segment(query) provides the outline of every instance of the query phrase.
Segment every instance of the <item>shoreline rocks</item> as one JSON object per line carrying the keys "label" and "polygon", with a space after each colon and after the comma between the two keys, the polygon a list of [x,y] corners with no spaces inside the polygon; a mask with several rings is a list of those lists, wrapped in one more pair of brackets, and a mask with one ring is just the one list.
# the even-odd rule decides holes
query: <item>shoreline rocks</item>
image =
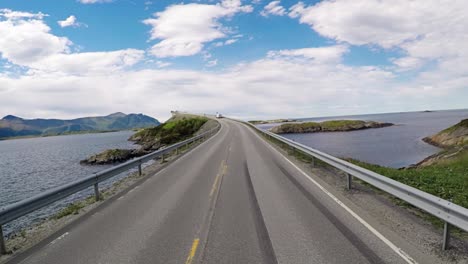
{"label": "shoreline rocks", "polygon": [[142,149],[109,149],[111,150],[106,150],[100,153],[93,155],[86,159],[80,161],[80,164],[89,165],[99,165],[119,163],[138,157],[142,156],[150,152],[148,152]]}

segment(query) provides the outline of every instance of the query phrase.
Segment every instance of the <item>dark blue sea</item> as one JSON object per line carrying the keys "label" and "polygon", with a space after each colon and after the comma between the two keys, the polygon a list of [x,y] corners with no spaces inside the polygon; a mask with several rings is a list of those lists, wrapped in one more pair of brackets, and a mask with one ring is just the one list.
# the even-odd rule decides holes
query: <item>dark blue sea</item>
{"label": "dark blue sea", "polygon": [[[89,156],[111,148],[131,148],[135,145],[127,140],[134,132],[130,131],[121,132],[44,137],[19,139],[0,141],[0,208],[4,206],[33,196],[49,189],[68,183],[110,167],[110,165],[90,166],[80,165],[79,161]],[[90,188],[51,205],[12,222],[4,227],[4,232],[8,234],[20,228],[48,217],[71,202],[91,195],[93,192]],[[105,187],[111,185],[113,181],[126,175],[122,175],[108,181],[101,186]]]}
{"label": "dark blue sea", "polygon": [[[427,157],[441,150],[426,143],[421,139],[436,133],[461,121],[468,118],[468,109],[462,110],[453,110],[426,112],[413,112],[344,116],[307,118],[298,120],[303,121],[321,121],[342,119],[369,120],[380,122],[387,122],[394,123],[396,126],[375,129],[371,129],[347,132],[333,132],[298,134],[283,134],[283,136],[337,157],[346,158],[350,157],[367,162],[380,165],[397,168],[403,167],[417,163]],[[268,124],[258,126],[264,129],[268,129],[279,124]]]}

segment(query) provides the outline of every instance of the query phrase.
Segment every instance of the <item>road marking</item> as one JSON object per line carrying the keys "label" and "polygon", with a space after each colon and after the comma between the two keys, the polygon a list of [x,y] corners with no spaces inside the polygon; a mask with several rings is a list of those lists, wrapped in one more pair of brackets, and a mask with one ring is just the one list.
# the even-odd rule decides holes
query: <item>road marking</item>
{"label": "road marking", "polygon": [[[267,146],[271,148],[281,156],[295,168],[300,172],[309,180],[313,183],[333,200],[350,214],[370,231],[395,252],[404,260],[408,263],[413,264],[417,264],[417,262],[410,256],[400,248],[398,247],[389,240],[374,228],[357,214],[340,200],[321,185],[285,156],[280,152],[268,143],[267,142]],[[255,135],[259,137],[256,133]]]}
{"label": "road marking", "polygon": [[60,240],[62,239],[70,233],[68,232],[66,232],[51,242],[50,244],[54,244]]}
{"label": "road marking", "polygon": [[199,242],[199,241],[198,237],[197,239],[193,239],[195,240],[193,241],[192,246],[186,261],[185,264],[191,264],[193,260],[197,250]]}
{"label": "road marking", "polygon": [[225,160],[224,159],[221,163],[220,171],[216,176],[215,180],[211,189],[209,197],[211,198],[215,192],[218,186],[218,182],[221,177],[226,174],[227,169],[227,165]]}

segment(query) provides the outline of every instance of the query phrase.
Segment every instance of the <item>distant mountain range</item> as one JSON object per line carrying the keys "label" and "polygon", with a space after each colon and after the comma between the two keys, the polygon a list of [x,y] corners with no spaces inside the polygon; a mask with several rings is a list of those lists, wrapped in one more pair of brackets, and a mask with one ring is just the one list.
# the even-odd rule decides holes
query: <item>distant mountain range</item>
{"label": "distant mountain range", "polygon": [[160,123],[157,119],[141,114],[126,114],[118,112],[107,116],[87,117],[79,118],[70,120],[48,119],[25,119],[10,115],[5,116],[4,118],[0,120],[0,139],[4,138],[22,136],[40,136],[57,135],[84,132],[97,132],[123,130],[152,127],[159,125]]}

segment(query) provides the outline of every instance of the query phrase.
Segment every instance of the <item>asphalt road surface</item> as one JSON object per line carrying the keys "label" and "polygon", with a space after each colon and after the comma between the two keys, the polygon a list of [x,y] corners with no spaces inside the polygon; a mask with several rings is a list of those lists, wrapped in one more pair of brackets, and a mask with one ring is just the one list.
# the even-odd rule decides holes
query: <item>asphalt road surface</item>
{"label": "asphalt road surface", "polygon": [[11,259],[11,263],[38,263],[51,264],[74,263],[296,263],[408,263],[409,259],[392,244],[346,208],[329,193],[324,190],[244,124],[222,119],[222,129],[213,137],[114,201],[79,223],[63,230],[63,234],[51,242],[36,248],[26,255]]}

